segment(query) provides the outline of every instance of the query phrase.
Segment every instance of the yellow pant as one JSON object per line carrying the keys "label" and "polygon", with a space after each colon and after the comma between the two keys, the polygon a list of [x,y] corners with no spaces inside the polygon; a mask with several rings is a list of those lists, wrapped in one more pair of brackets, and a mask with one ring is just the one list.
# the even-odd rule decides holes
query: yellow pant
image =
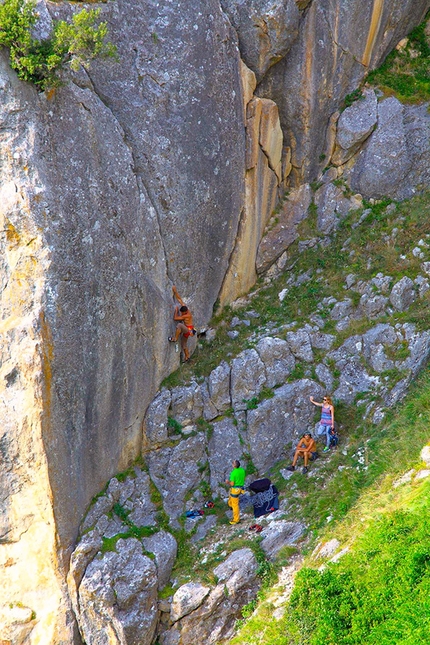
{"label": "yellow pant", "polygon": [[228,507],[232,508],[233,516],[232,521],[236,523],[240,521],[239,500],[239,495],[243,493],[243,490],[239,488],[230,488],[230,495],[228,501]]}

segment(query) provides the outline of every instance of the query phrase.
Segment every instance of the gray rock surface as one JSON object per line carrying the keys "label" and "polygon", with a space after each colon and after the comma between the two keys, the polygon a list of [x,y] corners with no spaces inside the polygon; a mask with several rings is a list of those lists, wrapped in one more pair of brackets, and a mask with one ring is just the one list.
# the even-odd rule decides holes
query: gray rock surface
{"label": "gray rock surface", "polygon": [[196,486],[202,480],[198,468],[198,463],[204,464],[207,460],[206,451],[206,437],[202,433],[179,442],[174,448],[166,448],[150,452],[148,456],[149,474],[163,496],[163,507],[175,525],[175,521],[184,510],[184,501],[186,493]]}
{"label": "gray rock surface", "polygon": [[299,16],[299,11],[294,0],[221,0],[221,5],[229,17],[238,34],[240,51],[243,59],[248,67],[254,71],[259,82],[268,69],[286,55],[298,34]]}
{"label": "gray rock surface", "polygon": [[199,607],[210,592],[210,588],[196,582],[190,582],[183,585],[176,591],[173,597],[171,606],[170,615],[172,622],[175,622]]}
{"label": "gray rock surface", "polygon": [[359,148],[359,147],[372,132],[377,122],[377,99],[373,89],[365,89],[362,98],[356,101],[342,112],[337,122],[336,148],[331,160],[335,165],[340,165],[346,163]]}
{"label": "gray rock surface", "polygon": [[429,183],[430,175],[429,165],[430,161],[430,116],[423,106],[403,106],[395,97],[390,97],[378,104],[378,123],[376,129],[360,153],[351,172],[351,187],[367,197],[379,198],[388,196],[397,199],[404,199],[413,195],[416,191]]}
{"label": "gray rock surface", "polygon": [[208,378],[208,384],[209,394],[212,402],[220,413],[231,407],[230,384],[230,365],[223,361],[222,361],[219,366],[212,371]]}
{"label": "gray rock surface", "polygon": [[212,489],[215,493],[225,495],[225,488],[220,488],[220,484],[224,484],[232,468],[231,464],[233,459],[237,459],[242,460],[243,448],[240,442],[238,427],[233,423],[233,419],[227,417],[219,421],[214,422],[212,435],[209,441],[208,448],[210,471],[210,482]]}
{"label": "gray rock surface", "polygon": [[415,300],[417,295],[413,281],[408,277],[404,275],[393,287],[390,294],[390,301],[397,311],[405,311]]}
{"label": "gray rock surface", "polygon": [[306,218],[311,201],[312,195],[309,184],[304,184],[290,193],[286,199],[279,214],[276,217],[276,221],[269,221],[269,224],[265,231],[258,248],[256,263],[257,272],[261,273],[267,270],[270,265],[277,260],[286,249],[297,239],[298,235],[297,228],[298,224]]}
{"label": "gray rock surface", "polygon": [[264,528],[261,534],[262,538],[261,546],[269,558],[275,558],[282,547],[296,544],[305,531],[305,526],[298,522],[290,522],[283,520],[279,520],[277,521],[269,522],[268,526]]}
{"label": "gray rock surface", "polygon": [[200,386],[194,382],[189,386],[182,386],[174,388],[171,392],[171,411],[172,417],[182,425],[188,425],[192,423],[202,416],[203,412],[203,401]]}
{"label": "gray rock surface", "polygon": [[345,197],[341,188],[331,183],[327,183],[317,190],[314,198],[318,213],[317,224],[319,231],[325,235],[329,235],[338,227],[339,223],[353,207],[351,200]]}
{"label": "gray rock surface", "polygon": [[154,446],[167,440],[168,436],[168,412],[171,401],[171,392],[165,389],[158,393],[148,407],[144,420],[143,429],[144,444],[147,446]]}
{"label": "gray rock surface", "polygon": [[278,338],[266,337],[260,340],[256,346],[256,350],[265,366],[266,372],[266,383],[267,387],[272,388],[285,382],[288,376],[294,368],[295,364],[295,360],[286,341]]}
{"label": "gray rock surface", "polygon": [[147,552],[154,553],[157,570],[158,584],[158,588],[161,589],[168,583],[173,566],[174,565],[177,553],[177,544],[175,538],[168,532],[162,530],[147,538],[142,538],[142,543]]}
{"label": "gray rock surface", "polygon": [[155,563],[143,554],[140,542],[132,537],[126,540],[118,540],[115,551],[106,552],[102,557],[93,559],[86,569],[79,587],[79,601],[80,611],[77,617],[82,635],[86,642],[101,645],[107,642],[137,645],[143,641],[151,642],[156,630],[158,614],[157,602],[158,598],[157,575]]}
{"label": "gray rock surface", "polygon": [[252,349],[242,351],[231,363],[231,399],[234,410],[245,410],[247,405],[247,401],[259,395],[260,391],[266,382],[266,374],[264,365],[256,351]]}
{"label": "gray rock surface", "polygon": [[309,402],[309,398],[312,394],[317,400],[323,395],[323,390],[320,385],[309,379],[303,379],[293,383],[285,385],[275,390],[275,394],[273,398],[263,401],[256,410],[247,411],[248,429],[247,433],[252,460],[260,473],[266,473],[274,463],[280,459],[287,445],[298,439],[299,435],[311,427],[314,416],[314,409]]}
{"label": "gray rock surface", "polygon": [[304,329],[300,329],[295,332],[291,331],[286,333],[286,341],[292,353],[297,359],[308,362],[313,362],[313,354],[311,340],[308,332]]}
{"label": "gray rock surface", "polygon": [[[160,640],[163,645],[179,642],[183,645],[194,645],[198,643],[207,643],[211,645],[224,641],[233,636],[236,619],[241,615],[241,608],[254,597],[259,587],[259,582],[256,576],[258,565],[251,549],[245,548],[234,552],[213,571],[219,580],[217,586],[211,589],[198,583],[190,583],[179,588],[174,597],[180,592],[182,601],[178,605],[178,611],[174,613],[175,622],[173,627],[160,635]],[[183,613],[181,619],[175,617]]]}

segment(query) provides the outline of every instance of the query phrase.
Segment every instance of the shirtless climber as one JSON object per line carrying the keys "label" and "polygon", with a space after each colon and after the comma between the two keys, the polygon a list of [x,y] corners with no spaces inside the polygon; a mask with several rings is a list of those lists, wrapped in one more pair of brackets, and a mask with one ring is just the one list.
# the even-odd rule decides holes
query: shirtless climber
{"label": "shirtless climber", "polygon": [[192,313],[184,303],[179,294],[175,285],[172,289],[174,296],[181,306],[176,306],[175,309],[173,318],[177,323],[175,335],[167,339],[171,342],[177,342],[180,336],[181,344],[185,363],[189,360],[190,356],[187,344],[189,337],[196,334],[196,330],[194,329]]}

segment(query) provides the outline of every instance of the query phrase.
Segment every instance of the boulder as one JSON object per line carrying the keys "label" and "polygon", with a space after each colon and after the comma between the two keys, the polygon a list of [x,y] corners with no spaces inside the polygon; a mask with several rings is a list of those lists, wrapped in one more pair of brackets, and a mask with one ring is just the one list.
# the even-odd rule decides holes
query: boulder
{"label": "boulder", "polygon": [[364,315],[371,320],[377,319],[384,314],[388,303],[388,298],[382,295],[370,295],[365,293],[361,296],[358,311]]}
{"label": "boulder", "polygon": [[183,585],[176,591],[173,597],[171,606],[170,615],[171,620],[173,623],[187,615],[199,607],[211,591],[209,587],[204,586],[200,583],[196,582],[191,582]]}
{"label": "boulder", "polygon": [[77,618],[82,637],[85,642],[100,645],[106,643],[130,645],[138,645],[143,642],[151,642],[155,634],[158,616],[158,590],[156,565],[151,559],[142,554],[142,545],[136,538],[118,539],[115,551],[109,551],[91,561],[87,567],[80,584],[78,594],[79,610]]}
{"label": "boulder", "polygon": [[312,427],[315,411],[314,406],[308,401],[311,394],[317,399],[323,396],[324,390],[320,385],[309,379],[303,379],[290,384],[286,384],[275,390],[274,397],[263,401],[255,410],[249,410],[247,414],[248,424],[247,434],[250,452],[253,462],[260,473],[267,473],[274,463],[280,459],[287,446],[296,441],[302,433]]}
{"label": "boulder", "polygon": [[325,235],[332,233],[338,226],[340,222],[354,206],[349,198],[345,197],[342,188],[331,183],[327,183],[320,187],[315,193],[314,200],[317,207],[317,222],[318,230]]}
{"label": "boulder", "polygon": [[308,332],[302,328],[296,331],[290,331],[286,333],[286,341],[293,355],[298,359],[309,363],[313,361],[313,354],[311,340]]}
{"label": "boulder", "polygon": [[290,350],[287,342],[279,338],[265,337],[260,340],[256,346],[256,350],[265,366],[266,374],[266,383],[267,387],[272,388],[285,382],[288,376],[294,368],[295,364],[295,360]]}
{"label": "boulder", "polygon": [[171,402],[171,394],[169,390],[165,389],[159,392],[150,404],[146,412],[143,424],[143,441],[145,446],[155,446],[167,440],[168,436],[168,412]]}
{"label": "boulder", "polygon": [[334,393],[334,398],[343,401],[348,404],[353,403],[357,394],[374,390],[378,386],[380,382],[378,377],[370,376],[362,364],[359,357],[351,357],[347,363],[342,366],[338,386]]}
{"label": "boulder", "polygon": [[390,294],[390,301],[397,311],[406,311],[416,299],[416,290],[413,281],[408,277],[404,275],[393,287]]}
{"label": "boulder", "polygon": [[208,378],[208,387],[210,399],[219,412],[222,412],[231,407],[230,384],[230,366],[223,360],[210,374]]}
{"label": "boulder", "polygon": [[[200,483],[201,477],[198,468],[198,464],[204,464],[207,460],[205,435],[200,434],[179,442],[175,447],[151,451],[147,457],[150,475],[163,497],[163,508],[172,520],[176,520],[184,510],[185,495]],[[176,526],[178,522],[173,522]]]}
{"label": "boulder", "polygon": [[421,459],[426,465],[426,466],[430,468],[430,446],[426,445],[421,451],[420,455]]}
{"label": "boulder", "polygon": [[142,543],[146,551],[154,554],[157,569],[158,585],[158,589],[162,589],[168,582],[174,565],[177,553],[177,544],[175,538],[168,532],[162,530],[149,537],[142,539]]}
{"label": "boulder", "polygon": [[380,198],[389,196],[395,199],[403,199],[411,197],[430,180],[430,117],[424,106],[403,106],[395,97],[390,97],[378,104],[378,121],[376,129],[367,141],[363,149],[358,155],[351,172],[350,181],[352,189],[356,190],[366,197]]}
{"label": "boulder", "polygon": [[261,534],[262,538],[261,546],[269,558],[274,559],[282,547],[296,544],[305,531],[305,525],[299,522],[289,522],[284,520],[280,520],[269,522],[268,526],[264,528]]}
{"label": "boulder", "polygon": [[208,448],[210,471],[210,482],[212,490],[217,494],[225,495],[225,488],[220,487],[226,480],[232,468],[231,464],[233,459],[237,459],[242,460],[243,448],[240,441],[237,425],[235,425],[232,418],[226,417],[225,418],[213,423],[213,432],[208,444]]}
{"label": "boulder", "polygon": [[[167,643],[181,643],[181,645],[194,645],[198,643],[206,643],[212,645],[220,642],[224,642],[233,636],[236,620],[241,614],[241,608],[254,598],[259,587],[257,575],[258,564],[251,549],[245,548],[234,552],[221,564],[213,570],[218,579],[217,587],[211,589],[198,583],[189,583],[179,589],[187,588],[182,592],[183,603],[178,604],[178,612],[176,612],[175,596],[180,590],[175,593],[172,609],[175,603],[175,623],[171,629],[163,633],[160,639],[163,645]],[[179,614],[183,614],[181,618],[176,619]]]}
{"label": "boulder", "polygon": [[337,122],[336,148],[331,159],[332,163],[337,166],[346,163],[353,155],[358,150],[360,146],[372,132],[377,122],[377,98],[373,89],[369,88],[363,91],[363,96],[342,112]]}
{"label": "boulder", "polygon": [[242,352],[231,362],[231,399],[234,410],[244,410],[247,406],[247,401],[259,395],[260,391],[266,382],[266,378],[265,367],[258,354],[253,348]]}
{"label": "boulder", "polygon": [[171,414],[174,419],[183,425],[188,425],[194,422],[203,415],[203,402],[200,387],[197,383],[193,382],[190,386],[180,386],[172,389],[171,394]]}
{"label": "boulder", "polygon": [[222,7],[229,17],[238,34],[240,52],[247,66],[254,71],[259,82],[268,69],[282,58],[287,53],[298,34],[299,16],[299,10],[294,0],[246,0],[242,2],[235,0],[221,0]]}

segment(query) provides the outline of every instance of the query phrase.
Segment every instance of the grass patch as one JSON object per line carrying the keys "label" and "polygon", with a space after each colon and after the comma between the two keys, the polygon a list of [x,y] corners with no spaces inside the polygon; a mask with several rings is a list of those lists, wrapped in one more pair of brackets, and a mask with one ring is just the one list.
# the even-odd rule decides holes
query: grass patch
{"label": "grass patch", "polygon": [[401,51],[395,50],[389,54],[382,66],[369,74],[367,79],[369,83],[377,85],[387,94],[396,96],[400,101],[414,103],[430,100],[430,48],[426,28],[430,14],[427,14],[426,19],[412,31],[408,38],[407,44]]}

